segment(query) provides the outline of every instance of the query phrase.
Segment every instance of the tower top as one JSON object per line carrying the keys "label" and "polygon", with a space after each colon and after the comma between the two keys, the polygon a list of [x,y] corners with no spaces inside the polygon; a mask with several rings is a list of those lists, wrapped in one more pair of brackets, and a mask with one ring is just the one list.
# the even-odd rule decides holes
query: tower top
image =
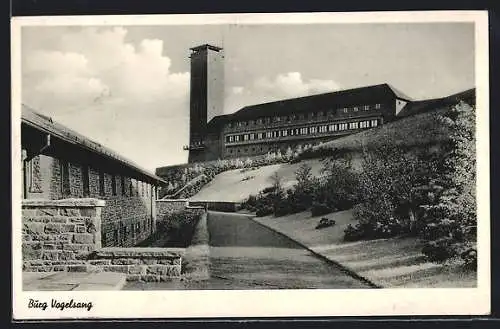
{"label": "tower top", "polygon": [[223,48],[215,46],[209,44],[205,44],[203,45],[202,45],[191,48],[189,49],[192,50],[194,52],[196,52],[202,50],[211,50],[216,51],[218,52],[222,50]]}

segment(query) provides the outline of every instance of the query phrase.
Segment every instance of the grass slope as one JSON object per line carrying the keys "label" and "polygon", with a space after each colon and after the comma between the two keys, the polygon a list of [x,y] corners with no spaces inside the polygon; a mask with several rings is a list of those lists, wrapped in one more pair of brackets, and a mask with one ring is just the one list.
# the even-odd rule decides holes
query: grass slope
{"label": "grass slope", "polygon": [[368,130],[341,138],[315,146],[313,149],[320,149],[324,148],[333,149],[343,149],[351,151],[361,151],[363,146],[370,147],[383,143],[389,139],[398,145],[407,146],[432,145],[443,141],[447,139],[449,135],[449,131],[440,122],[438,118],[446,109],[442,108],[434,111],[408,117]]}
{"label": "grass slope", "polygon": [[[426,262],[421,253],[422,244],[415,238],[402,238],[382,239],[369,241],[349,242],[343,242],[343,231],[348,224],[353,222],[352,210],[333,213],[325,216],[312,217],[309,212],[305,212],[277,218],[269,216],[253,219],[262,224],[285,234],[307,246],[316,252],[344,265],[365,278],[384,287],[453,287],[457,288],[464,287],[475,287],[477,278],[475,272],[465,272],[451,264],[443,265]],[[318,230],[314,229],[321,217],[327,217],[335,220],[337,225]]]}
{"label": "grass slope", "polygon": [[197,194],[190,198],[190,200],[197,201],[220,201],[239,202],[245,200],[249,195],[258,193],[265,188],[272,185],[272,181],[271,177],[276,173],[282,178],[284,187],[291,187],[296,183],[295,172],[302,163],[308,163],[312,168],[312,173],[319,176],[322,165],[320,159],[313,159],[311,160],[305,160],[300,163],[290,164],[278,164],[261,167],[249,170],[242,170],[240,169],[227,171],[218,175],[209,183],[202,188]]}

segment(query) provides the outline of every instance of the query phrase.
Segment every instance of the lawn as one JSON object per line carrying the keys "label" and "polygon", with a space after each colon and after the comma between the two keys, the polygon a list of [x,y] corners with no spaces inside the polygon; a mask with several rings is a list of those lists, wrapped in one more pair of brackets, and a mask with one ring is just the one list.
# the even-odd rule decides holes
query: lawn
{"label": "lawn", "polygon": [[295,173],[301,164],[305,163],[311,166],[313,175],[319,176],[321,171],[322,165],[321,160],[316,159],[304,160],[299,163],[291,164],[285,163],[272,165],[251,169],[239,169],[227,171],[215,176],[216,177],[189,200],[196,201],[217,201],[240,202],[248,198],[249,195],[258,193],[265,188],[272,185],[272,181],[271,177],[276,173],[282,178],[282,183],[285,188],[289,188],[296,184]]}
{"label": "lawn", "polygon": [[[326,216],[312,217],[309,211],[277,218],[270,216],[260,218],[256,217],[253,219],[262,224],[285,234],[315,251],[345,266],[371,281],[384,287],[414,287],[425,288],[438,287],[445,288],[476,287],[476,272],[466,272],[452,264],[443,265],[427,262],[421,253],[422,244],[415,238],[398,238],[351,242],[347,243],[343,241],[343,231],[348,224],[353,222],[351,209],[330,214]],[[327,217],[336,221],[336,225],[318,230],[314,228],[322,217]]]}

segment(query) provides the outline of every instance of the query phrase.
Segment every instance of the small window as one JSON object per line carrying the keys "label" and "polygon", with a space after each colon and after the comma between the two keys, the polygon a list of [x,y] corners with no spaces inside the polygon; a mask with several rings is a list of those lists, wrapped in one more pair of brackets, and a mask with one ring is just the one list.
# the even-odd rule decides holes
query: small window
{"label": "small window", "polygon": [[106,195],[105,194],[105,184],[104,179],[105,179],[103,170],[102,172],[101,170],[99,173],[99,194],[102,196]]}
{"label": "small window", "polygon": [[122,174],[120,177],[121,188],[121,192],[122,196],[125,196],[126,195],[125,182],[125,178]]}
{"label": "small window", "polygon": [[82,175],[83,191],[83,195],[84,197],[88,197],[90,194],[90,185],[89,168],[87,165],[83,165],[82,168]]}
{"label": "small window", "polygon": [[114,174],[111,176],[112,180],[111,178],[112,191],[112,195],[117,195],[117,188],[116,184],[117,184],[116,180],[116,176]]}
{"label": "small window", "polygon": [[375,109],[380,109],[381,108],[381,104],[380,103],[376,103],[378,104],[375,104]]}
{"label": "small window", "polygon": [[355,106],[354,108],[353,106],[353,111],[356,112],[359,110],[359,107]]}
{"label": "small window", "polygon": [[348,113],[348,108],[343,108],[343,112],[346,113]]}
{"label": "small window", "polygon": [[368,105],[364,105],[363,108],[366,112],[367,111],[370,109],[370,106]]}

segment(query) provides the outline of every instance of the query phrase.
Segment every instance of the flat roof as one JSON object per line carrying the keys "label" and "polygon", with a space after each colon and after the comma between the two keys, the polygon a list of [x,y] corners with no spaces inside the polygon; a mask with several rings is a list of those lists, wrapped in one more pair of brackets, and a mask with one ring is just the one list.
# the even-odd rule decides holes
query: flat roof
{"label": "flat roof", "polygon": [[219,51],[223,49],[223,48],[208,44],[203,44],[189,49],[195,51],[196,51],[208,49],[213,50],[218,52]]}
{"label": "flat roof", "polygon": [[130,160],[123,157],[112,150],[76,132],[52,120],[52,118],[41,114],[24,104],[22,104],[22,112],[21,121],[26,124],[38,130],[43,131],[72,144],[76,144],[94,153],[125,165],[141,175],[148,177],[159,182],[166,183],[163,179],[142,168]]}

